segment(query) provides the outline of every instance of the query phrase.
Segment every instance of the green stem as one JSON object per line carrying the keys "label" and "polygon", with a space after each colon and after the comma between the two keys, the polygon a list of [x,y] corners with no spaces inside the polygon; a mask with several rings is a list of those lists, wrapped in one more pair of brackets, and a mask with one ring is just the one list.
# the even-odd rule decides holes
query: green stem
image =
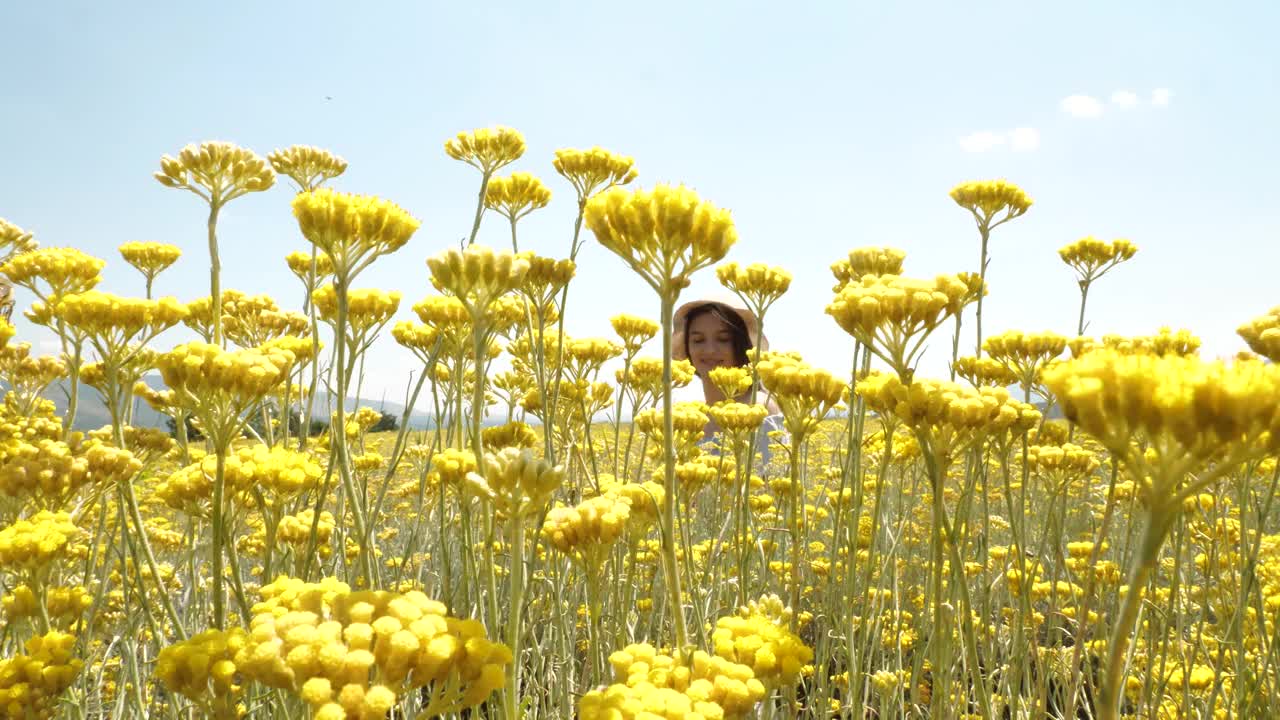
{"label": "green stem", "polygon": [[675,528],[676,520],[675,454],[672,391],[672,330],[675,298],[664,292],[661,301],[661,318],[663,338],[663,413],[664,479],[665,489],[661,519],[663,572],[670,602],[676,648],[685,648],[688,644],[688,634],[683,609],[680,577],[677,565]]}

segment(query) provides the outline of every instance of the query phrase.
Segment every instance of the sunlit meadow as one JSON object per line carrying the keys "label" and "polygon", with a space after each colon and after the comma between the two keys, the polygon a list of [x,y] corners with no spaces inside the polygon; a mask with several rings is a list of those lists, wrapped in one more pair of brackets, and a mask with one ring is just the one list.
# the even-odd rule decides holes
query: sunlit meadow
{"label": "sunlit meadow", "polygon": [[[770,267],[736,255],[732,214],[685,186],[644,183],[643,162],[605,148],[568,149],[528,158],[520,131],[499,126],[461,132],[442,144],[445,155],[475,168],[475,213],[457,248],[410,245],[423,220],[391,200],[339,190],[347,162],[326,150],[298,145],[265,154],[224,142],[196,143],[159,158],[155,180],[174,191],[165,199],[207,208],[207,248],[128,242],[114,259],[39,244],[16,217],[0,221],[1,274],[12,310],[57,334],[60,352],[37,357],[9,323],[0,321],[0,591],[0,713],[12,718],[582,718],[588,720],[835,718],[1257,718],[1278,707],[1280,544],[1273,507],[1280,470],[1280,310],[1239,322],[1240,354],[1229,362],[1204,359],[1189,329],[1152,329],[1151,335],[1084,337],[1090,288],[1119,278],[1142,254],[1129,240],[1085,237],[1058,251],[1078,283],[1043,290],[1079,307],[1074,335],[1033,328],[983,333],[983,306],[1008,301],[989,269],[1003,226],[1036,211],[1030,192],[1007,180],[966,181],[937,191],[958,227],[972,235],[974,265],[932,278],[914,274],[907,254],[892,247],[851,247],[832,257],[827,328],[852,337],[856,349],[838,374],[810,364],[790,347],[749,352],[748,365],[709,373],[729,402],[673,402],[672,390],[699,381],[690,362],[673,358],[674,314],[695,274],[712,274],[767,331],[771,307],[786,300],[793,273],[812,281],[828,269]],[[246,193],[270,193],[297,219],[296,251],[283,258],[298,284],[270,295],[222,286],[218,223]],[[651,291],[651,317],[615,316],[612,337],[574,336],[576,259],[588,242],[606,249],[593,272],[634,272]],[[366,357],[408,352],[419,361],[406,406],[432,408],[433,429],[411,430],[409,412],[379,433],[384,413],[331,400],[358,396]],[[559,257],[521,250],[521,220],[557,201],[577,208]],[[208,267],[208,295],[190,302],[152,295],[153,281],[176,262]],[[421,262],[433,291],[366,287],[360,275],[373,264]],[[83,386],[99,394],[111,423],[87,434],[72,429]],[[137,269],[136,297],[96,291],[107,261]],[[916,374],[928,347],[950,355],[947,378]],[[131,424],[142,403],[170,418],[170,431]],[[475,243],[482,223],[509,229],[510,248]],[[165,334],[183,326],[201,339],[175,346]],[[420,321],[391,322],[403,301]],[[46,397],[67,391],[65,414]]]}

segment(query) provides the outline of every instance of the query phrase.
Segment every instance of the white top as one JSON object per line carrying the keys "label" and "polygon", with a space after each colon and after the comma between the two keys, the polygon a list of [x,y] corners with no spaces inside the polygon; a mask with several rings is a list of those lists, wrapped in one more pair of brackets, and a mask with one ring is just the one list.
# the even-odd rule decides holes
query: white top
{"label": "white top", "polygon": [[[755,449],[761,456],[761,461],[753,464],[753,468],[763,476],[772,458],[772,454],[769,446],[771,442],[769,432],[778,431],[784,433],[781,441],[785,442],[786,433],[782,414],[772,414],[765,418],[758,431]],[[706,454],[718,455],[720,451],[719,432],[710,438],[702,440],[699,445]]]}

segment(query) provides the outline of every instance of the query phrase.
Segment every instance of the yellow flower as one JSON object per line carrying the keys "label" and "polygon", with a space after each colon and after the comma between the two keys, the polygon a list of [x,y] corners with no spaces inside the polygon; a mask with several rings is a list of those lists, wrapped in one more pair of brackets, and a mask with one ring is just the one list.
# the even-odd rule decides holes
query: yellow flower
{"label": "yellow flower", "polygon": [[[1001,224],[1026,212],[1032,204],[1031,198],[1018,186],[1003,180],[964,182],[954,187],[950,193],[951,198],[960,206],[971,211],[980,227],[988,231]],[[994,223],[990,222],[1003,210],[1004,216]]]}
{"label": "yellow flower", "polygon": [[225,696],[232,692],[233,683],[237,670],[234,660],[237,653],[247,644],[246,632],[241,627],[225,630],[207,630],[186,640],[163,648],[156,659],[155,675],[169,691],[181,694],[194,701],[203,701]]}
{"label": "yellow flower", "polygon": [[1016,330],[1011,330],[1000,334],[986,338],[983,343],[983,350],[993,359],[1002,363],[1015,375],[1024,389],[1029,389],[1034,386],[1042,369],[1063,353],[1067,346],[1067,338],[1051,331],[1028,333]]}
{"label": "yellow flower", "polygon": [[578,563],[588,572],[598,573],[608,558],[611,547],[626,531],[630,515],[631,500],[623,495],[617,495],[606,493],[583,501],[573,508],[555,507],[547,513],[541,532],[551,545]]}
{"label": "yellow flower", "polygon": [[513,223],[533,211],[547,206],[551,198],[551,192],[536,176],[526,172],[515,172],[509,176],[491,178],[486,187],[485,206],[499,213]]}
{"label": "yellow flower", "polygon": [[911,279],[893,275],[867,275],[844,285],[826,310],[844,330],[887,362],[895,372],[907,378],[927,336],[944,321],[959,312],[969,294],[969,287],[955,275],[941,275],[930,281]]}
{"label": "yellow flower", "polygon": [[10,281],[31,291],[46,302],[63,295],[88,291],[101,282],[100,274],[106,262],[74,248],[41,248],[17,255],[0,266],[0,270]]}
{"label": "yellow flower", "polygon": [[67,512],[40,511],[29,518],[18,520],[0,531],[0,566],[14,572],[35,572],[66,557],[71,550],[71,545],[81,539],[83,532]]}
{"label": "yellow flower", "polygon": [[1005,387],[1018,382],[1019,376],[1010,368],[1003,363],[990,357],[978,358],[971,356],[957,358],[954,369],[957,375],[966,380],[976,387],[988,386],[993,387]]}
{"label": "yellow flower", "polygon": [[156,276],[177,261],[181,255],[181,251],[177,246],[158,242],[138,241],[124,243],[119,247],[119,251],[126,262],[139,271],[150,284]]}
{"label": "yellow flower", "polygon": [[404,246],[420,225],[419,221],[395,204],[377,197],[354,195],[321,188],[297,194],[291,204],[303,236],[328,256],[339,281],[348,282],[376,258],[393,252]]}
{"label": "yellow flower", "polygon": [[120,297],[94,290],[84,292],[61,297],[52,307],[53,315],[93,340],[103,354],[122,351],[131,343],[147,343],[161,332],[176,325],[187,317],[188,309],[172,297],[153,300]]}
{"label": "yellow flower", "polygon": [[249,150],[226,142],[209,141],[185,146],[176,158],[166,155],[161,158],[161,170],[154,174],[155,179],[168,187],[185,189],[203,198],[212,205],[219,205],[251,192],[265,191],[274,184],[275,174],[262,158]]}
{"label": "yellow flower", "polygon": [[[1209,460],[1231,458],[1241,461],[1275,450],[1280,440],[1280,367],[1251,360],[1229,364],[1204,361],[1195,356],[1131,354],[1101,348],[1045,369],[1042,381],[1057,395],[1067,417],[1144,477],[1153,477],[1155,501],[1159,504],[1178,499],[1213,479],[1213,474],[1183,488],[1184,476]],[[1136,449],[1132,441],[1145,439],[1154,454],[1150,457]]]}
{"label": "yellow flower", "polygon": [[1120,239],[1109,242],[1088,236],[1063,247],[1058,251],[1062,260],[1076,271],[1079,283],[1084,286],[1099,278],[1117,265],[1132,258],[1138,249],[1131,241]]}
{"label": "yellow flower", "polygon": [[491,128],[482,128],[469,131],[459,132],[455,138],[445,141],[445,151],[451,158],[465,162],[480,170],[487,176],[522,156],[526,147],[523,135],[514,129],[502,125]]}
{"label": "yellow flower", "polygon": [[765,597],[762,603],[740,609],[739,613],[718,619],[712,635],[712,646],[719,657],[750,667],[759,681],[769,688],[789,685],[799,680],[802,667],[813,660],[813,652],[800,638],[785,627],[789,621],[790,608],[780,612],[773,606],[780,606],[782,602],[775,597]]}
{"label": "yellow flower", "polygon": [[771,305],[789,289],[792,278],[791,274],[782,268],[772,267],[757,262],[743,267],[734,261],[718,267],[716,271],[719,281],[728,289],[738,295],[758,317],[762,317]]}
{"label": "yellow flower", "polygon": [[1201,339],[1184,329],[1174,331],[1164,326],[1153,336],[1123,336],[1111,334],[1102,336],[1101,341],[1085,337],[1073,338],[1067,342],[1074,358],[1078,358],[1089,352],[1099,349],[1110,349],[1123,354],[1141,354],[1191,356],[1197,354],[1201,343]]}
{"label": "yellow flower", "polygon": [[[286,256],[286,262],[291,272],[310,287],[309,283],[319,281],[333,273],[332,263],[327,254],[321,252],[314,255],[301,251],[295,251]],[[313,282],[311,277],[312,265],[314,261],[315,267],[315,277]]]}
{"label": "yellow flower", "polygon": [[1280,307],[1275,307],[1267,313],[1240,326],[1236,331],[1256,353],[1274,362],[1280,362]]}
{"label": "yellow flower", "polygon": [[33,235],[7,220],[0,218],[0,263],[5,262],[17,255],[37,249],[38,243],[33,239]]}
{"label": "yellow flower", "polygon": [[848,387],[847,383],[826,371],[780,355],[767,355],[760,362],[757,369],[762,383],[778,403],[783,415],[785,428],[793,435],[793,441],[798,441],[808,436],[842,398]]}
{"label": "yellow flower", "polygon": [[282,150],[276,150],[268,154],[268,160],[277,173],[290,177],[298,186],[300,191],[311,190],[340,175],[347,169],[348,164],[344,159],[320,148],[302,145],[294,145]]}
{"label": "yellow flower", "polygon": [[[368,289],[348,289],[347,294],[348,305],[347,314],[347,331],[353,339],[363,340],[371,333],[376,331],[389,322],[398,310],[401,297],[401,292],[372,288]],[[317,289],[311,296],[321,319],[332,324],[336,322],[338,307],[337,291],[332,283]],[[364,343],[357,341],[357,346]]]}
{"label": "yellow flower", "polygon": [[524,257],[505,251],[496,251],[486,246],[473,244],[462,250],[456,248],[443,251],[427,261],[432,274],[432,283],[443,292],[447,292],[462,301],[472,314],[473,322],[499,297],[519,287],[530,266],[529,262]]}
{"label": "yellow flower", "polygon": [[620,314],[610,318],[611,326],[623,342],[626,353],[630,356],[634,356],[644,343],[655,337],[661,325],[649,319],[626,314]]}
{"label": "yellow flower", "polygon": [[673,301],[693,273],[722,259],[738,238],[729,212],[715,207],[687,188],[658,185],[652,190],[630,191],[616,187],[592,197],[586,205],[584,218],[587,225],[602,245],[626,261],[660,296]]}
{"label": "yellow flower", "polygon": [[710,381],[719,389],[726,399],[732,400],[741,396],[751,388],[752,374],[750,369],[746,367],[729,366],[731,367],[715,367],[707,374]]}
{"label": "yellow flower", "polygon": [[506,448],[496,452],[486,452],[482,472],[467,472],[465,489],[472,495],[490,504],[506,518],[518,518],[538,511],[545,507],[563,480],[564,470],[536,457],[530,449]]}
{"label": "yellow flower", "polygon": [[286,381],[296,358],[292,353],[279,349],[226,351],[216,345],[200,342],[194,342],[176,347],[158,358],[157,366],[165,382],[175,393],[175,401],[195,414],[205,425],[206,432],[217,442],[229,443],[235,430],[240,427],[242,413],[264,396],[273,393],[282,382]]}
{"label": "yellow flower", "polygon": [[899,249],[888,247],[862,247],[850,251],[846,259],[839,260],[829,267],[837,282],[832,291],[838,293],[842,287],[851,282],[857,282],[865,275],[901,275],[906,253]]}
{"label": "yellow flower", "polygon": [[553,165],[557,172],[572,183],[578,195],[579,203],[583,203],[597,193],[617,185],[626,185],[633,181],[638,174],[631,157],[623,156],[595,146],[589,150],[572,149],[568,148],[556,150]]}

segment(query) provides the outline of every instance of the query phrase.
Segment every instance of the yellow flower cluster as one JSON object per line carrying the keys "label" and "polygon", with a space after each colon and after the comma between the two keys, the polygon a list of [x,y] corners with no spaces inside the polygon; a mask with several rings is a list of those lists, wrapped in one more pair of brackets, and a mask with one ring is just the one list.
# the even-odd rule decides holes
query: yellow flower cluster
{"label": "yellow flower cluster", "polygon": [[870,408],[884,416],[895,418],[915,430],[926,434],[935,453],[944,458],[950,457],[972,444],[987,438],[999,438],[1010,432],[1019,433],[1035,425],[1040,420],[1040,413],[1029,404],[1012,400],[1004,388],[983,387],[975,388],[941,380],[918,379],[908,384],[903,383],[899,377],[891,373],[875,372],[858,382],[855,391],[866,400]]}
{"label": "yellow flower cluster", "polygon": [[309,281],[313,259],[316,266],[316,280],[318,281],[331,274],[333,270],[331,262],[327,254],[321,252],[314,255],[301,251],[295,251],[288,254],[285,259],[287,265],[292,273],[305,283]]}
{"label": "yellow flower cluster", "polygon": [[1034,385],[1041,369],[1064,352],[1067,346],[1067,338],[1051,331],[1028,333],[1017,330],[1012,330],[983,339],[983,350],[992,358],[1006,365],[1024,387],[1028,388]]}
{"label": "yellow flower cluster", "polygon": [[274,391],[279,384],[287,379],[288,372],[294,361],[293,354],[279,350],[263,351],[255,349],[228,351],[210,343],[195,342],[178,346],[158,358],[157,366],[166,384],[177,393],[187,405],[198,406],[224,397],[243,406]]}
{"label": "yellow flower cluster", "polygon": [[586,150],[566,148],[556,150],[553,165],[557,172],[568,180],[575,187],[580,204],[598,192],[619,185],[626,185],[633,181],[638,175],[633,158],[625,156],[597,147]]}
{"label": "yellow flower cluster", "polygon": [[1236,332],[1242,337],[1253,351],[1273,362],[1280,362],[1280,307],[1275,307],[1266,314],[1241,325]]}
{"label": "yellow flower cluster", "polygon": [[513,660],[508,647],[489,641],[480,622],[449,617],[444,605],[419,592],[353,591],[347,585],[330,578],[314,584],[283,576],[260,590],[263,601],[254,606],[247,644],[236,654],[235,665],[247,676],[266,685],[295,691],[313,710],[315,718],[325,720],[369,720],[388,716],[402,694],[421,687],[425,718],[455,712],[482,702],[506,681],[504,667]]}
{"label": "yellow flower cluster", "polygon": [[447,141],[444,146],[446,152],[451,158],[465,162],[482,171],[486,176],[521,157],[526,149],[524,137],[519,131],[506,126],[498,126],[491,128],[482,128],[458,133],[456,137]]}
{"label": "yellow flower cluster", "polygon": [[[614,669],[614,683],[635,690],[643,690],[642,695],[650,694],[653,690],[670,689],[687,697],[696,706],[701,703],[714,703],[726,719],[744,718],[750,715],[767,694],[766,686],[755,677],[750,667],[697,649],[688,655],[678,652],[671,654],[658,652],[653,646],[646,643],[630,645],[610,655],[609,660]],[[702,712],[709,710],[713,715],[717,710],[705,708]]]}
{"label": "yellow flower cluster", "polygon": [[404,246],[420,225],[419,221],[395,204],[377,197],[353,195],[320,188],[297,194],[292,203],[292,209],[304,237],[327,255],[339,281],[347,282],[377,257],[393,252]]}
{"label": "yellow flower cluster", "polygon": [[1125,336],[1110,334],[1102,336],[1101,341],[1086,337],[1076,337],[1067,342],[1074,358],[1099,349],[1107,349],[1124,354],[1138,354],[1190,356],[1198,353],[1201,343],[1199,338],[1186,329],[1173,330],[1164,326],[1153,336]]}
{"label": "yellow flower cluster", "polygon": [[513,421],[502,425],[485,428],[482,432],[483,443],[484,447],[496,450],[506,448],[533,448],[539,444],[539,438],[537,432],[528,424],[518,421]]}
{"label": "yellow flower cluster", "polygon": [[275,172],[293,179],[301,191],[311,190],[340,175],[347,169],[348,163],[342,158],[322,148],[303,145],[294,145],[282,150],[275,150],[268,154],[267,158]]}
{"label": "yellow flower cluster", "polygon": [[[709,419],[705,411],[706,405],[700,402],[684,402],[674,404],[672,409],[674,441],[678,460],[690,460],[697,452],[697,443],[703,439],[705,427]],[[648,436],[655,448],[663,448],[664,419],[661,408],[648,408],[636,414],[634,421],[635,427]]]}
{"label": "yellow flower cluster", "polygon": [[[372,330],[385,325],[398,310],[402,294],[398,291],[388,291],[376,288],[349,289],[347,293],[348,307],[347,321],[349,331],[353,336],[360,337]],[[334,324],[337,318],[338,300],[336,289],[332,283],[317,289],[311,296],[321,319]]]}
{"label": "yellow flower cluster", "polygon": [[1119,239],[1109,242],[1089,236],[1060,248],[1058,252],[1062,260],[1077,272],[1080,284],[1089,284],[1117,265],[1134,257],[1138,249],[1131,241]]}
{"label": "yellow flower cluster", "polygon": [[[1044,370],[1043,381],[1059,398],[1066,416],[1118,456],[1139,465],[1149,475],[1164,470],[1155,480],[1182,480],[1179,474],[1210,458],[1236,453],[1248,458],[1275,449],[1280,443],[1280,366],[1245,360],[1233,364],[1205,361],[1193,356],[1132,354],[1102,348]],[[1132,441],[1145,438],[1157,454],[1154,464],[1132,446]],[[1172,461],[1181,468],[1162,466]]]}
{"label": "yellow flower cluster", "polygon": [[999,212],[1004,211],[1005,215],[997,224],[1024,214],[1034,202],[1018,185],[1002,180],[992,181],[970,181],[959,184],[950,191],[951,198],[960,206],[971,211],[980,225],[992,227],[989,223]]}
{"label": "yellow flower cluster", "polygon": [[735,262],[729,262],[716,268],[717,277],[722,285],[742,298],[759,316],[789,289],[792,279],[791,273],[781,268],[758,263],[742,266]]}
{"label": "yellow flower cluster", "polygon": [[587,572],[598,572],[607,560],[612,546],[625,532],[629,520],[631,500],[625,495],[606,492],[602,494],[585,500],[574,507],[555,507],[547,513],[541,532],[551,545],[577,563]]}
{"label": "yellow flower cluster", "polygon": [[[51,621],[69,624],[79,618],[92,605],[93,597],[89,590],[82,586],[45,588],[44,607]],[[14,587],[0,599],[4,614],[11,623],[24,618],[33,618],[38,616],[41,610],[37,593],[31,586],[21,584]]]}
{"label": "yellow flower cluster", "polygon": [[762,405],[727,402],[714,405],[707,409],[708,415],[719,425],[723,432],[731,436],[740,436],[754,431],[760,427],[768,414],[768,409]]}
{"label": "yellow flower cluster", "polygon": [[232,628],[227,630],[207,630],[184,641],[163,648],[156,659],[155,675],[166,689],[198,702],[231,694],[237,670],[234,657],[247,645],[247,637],[243,628]]}
{"label": "yellow flower cluster", "polygon": [[[307,508],[296,514],[284,516],[277,528],[276,535],[278,541],[303,549],[309,541],[312,527],[315,517],[313,509]],[[333,514],[327,510],[321,512],[319,521],[316,525],[317,544],[322,554],[327,554],[329,550],[329,542],[336,524]]]}
{"label": "yellow flower cluster", "polygon": [[857,248],[849,252],[847,257],[832,264],[830,268],[837,282],[832,291],[838,293],[847,283],[860,281],[862,277],[869,275],[901,275],[906,255],[905,251],[896,248],[875,246]]}
{"label": "yellow flower cluster", "polygon": [[35,250],[39,245],[33,238],[33,234],[0,217],[0,261],[6,260],[14,256]]}
{"label": "yellow flower cluster", "polygon": [[805,665],[813,660],[813,651],[801,639],[785,626],[789,619],[789,609],[778,610],[782,602],[775,597],[767,597],[761,601],[740,609],[738,613],[718,619],[710,640],[717,656],[750,667],[755,678],[769,688],[789,685],[797,681]]}
{"label": "yellow flower cluster", "polygon": [[779,354],[766,355],[758,364],[757,371],[763,385],[770,392],[782,411],[785,427],[796,439],[808,436],[842,398],[848,387],[847,383],[824,370]]}
{"label": "yellow flower cluster", "polygon": [[133,477],[144,467],[131,452],[97,441],[67,443],[49,438],[34,438],[30,441],[18,440],[5,446],[0,466],[0,492],[10,497],[28,499],[37,506],[52,509],[61,507],[83,487],[109,487]]}
{"label": "yellow flower cluster", "polygon": [[473,471],[466,473],[465,487],[470,494],[492,505],[502,517],[520,521],[520,517],[537,512],[547,505],[552,495],[563,481],[564,471],[561,466],[553,466],[548,462],[535,456],[531,449],[505,448],[497,452],[486,452],[481,472]]}
{"label": "yellow flower cluster", "polygon": [[546,207],[551,199],[551,192],[540,179],[528,172],[516,172],[506,177],[495,177],[490,179],[486,187],[484,203],[486,207],[499,213],[513,223],[534,210]]}
{"label": "yellow flower cluster", "polygon": [[[258,444],[253,446],[237,448],[225,458],[225,488],[229,496],[259,488],[271,494],[277,499],[286,499],[315,486],[325,471],[307,455],[289,449]],[[212,499],[217,457],[209,454],[198,462],[177,470],[156,487],[156,496],[171,507],[192,514],[200,514],[205,503]]]}
{"label": "yellow flower cluster", "polygon": [[930,281],[907,278],[895,275],[864,275],[858,280],[845,284],[825,310],[849,335],[884,359],[898,374],[906,374],[922,347],[925,337],[946,319],[961,311],[971,295],[969,286],[956,275],[941,275]]}
{"label": "yellow flower cluster", "polygon": [[633,356],[646,342],[655,337],[660,328],[659,324],[649,319],[627,314],[619,314],[610,319],[611,325],[615,332],[623,342],[624,349],[628,355]]}
{"label": "yellow flower cluster", "polygon": [[56,631],[51,631],[31,638],[25,644],[25,654],[0,660],[0,709],[10,718],[54,718],[59,709],[59,698],[73,683],[83,667],[83,661],[74,656],[76,636]]}
{"label": "yellow flower cluster", "polygon": [[658,185],[654,189],[630,191],[616,187],[592,197],[585,207],[584,221],[601,244],[624,260],[661,295],[673,301],[680,290],[687,286],[691,274],[722,259],[737,240],[737,233],[729,212],[718,208],[703,200],[693,191],[683,186]]}
{"label": "yellow flower cluster", "polygon": [[740,397],[750,389],[752,380],[752,374],[750,368],[734,366],[714,367],[708,374],[708,378],[712,383],[729,400]]}
{"label": "yellow flower cluster", "polygon": [[600,480],[601,493],[614,495],[627,501],[629,509],[628,522],[628,533],[633,543],[642,540],[656,522],[665,496],[665,489],[661,483],[650,481],[639,483],[618,482],[614,476],[602,473]]}
{"label": "yellow flower cluster", "polygon": [[84,534],[68,513],[43,510],[25,519],[20,519],[0,531],[0,567],[13,572],[36,572],[66,557]]}
{"label": "yellow flower cluster", "polygon": [[431,473],[434,477],[434,483],[442,483],[456,488],[461,487],[466,480],[468,475],[476,471],[477,465],[474,452],[453,448],[446,448],[431,456]]}
{"label": "yellow flower cluster", "polygon": [[186,307],[171,297],[154,300],[122,297],[94,290],[90,290],[82,293],[67,295],[59,299],[53,307],[54,316],[88,336],[97,339],[103,348],[123,349],[125,342],[147,340],[184,320],[188,313]]}
{"label": "yellow flower cluster", "polygon": [[1066,479],[1076,478],[1092,473],[1100,464],[1097,454],[1090,450],[1071,443],[1067,443],[1060,446],[1046,445],[1032,445],[1027,448],[1027,464],[1031,468]]}
{"label": "yellow flower cluster", "polygon": [[685,694],[671,688],[658,688],[649,683],[640,683],[635,688],[622,684],[615,684],[603,689],[590,690],[579,700],[578,717],[582,720],[722,720],[726,717],[724,711],[718,704],[708,701],[695,701]]}
{"label": "yellow flower cluster", "polygon": [[169,267],[179,259],[182,251],[176,246],[171,244],[147,241],[132,241],[121,244],[118,249],[123,259],[150,280]]}
{"label": "yellow flower cluster", "polygon": [[556,299],[576,274],[576,263],[569,259],[556,259],[539,256],[530,251],[523,251],[517,255],[526,261],[528,265],[520,290],[532,303],[532,310],[543,315],[543,319],[549,322],[556,316]]}
{"label": "yellow flower cluster", "polygon": [[[93,289],[100,281],[100,274],[106,262],[74,248],[40,248],[14,257],[0,266],[0,270],[13,284],[28,288],[44,300]],[[37,281],[43,281],[48,288],[39,287]]]}
{"label": "yellow flower cluster", "polygon": [[528,259],[507,251],[496,251],[486,246],[474,244],[462,250],[452,248],[441,252],[427,261],[431,274],[432,283],[440,290],[458,298],[473,313],[481,313],[499,297],[519,287],[530,266]]}
{"label": "yellow flower cluster", "polygon": [[161,158],[161,170],[153,175],[156,180],[168,187],[189,190],[213,204],[224,203],[250,192],[265,191],[274,185],[275,174],[264,159],[251,151],[227,142],[210,141],[195,145],[188,145],[180,151],[177,158],[166,155]]}
{"label": "yellow flower cluster", "polygon": [[954,368],[956,374],[976,387],[986,386],[997,387],[1005,387],[1019,382],[1019,376],[1009,367],[1002,362],[991,357],[980,357],[966,356],[957,358]]}

